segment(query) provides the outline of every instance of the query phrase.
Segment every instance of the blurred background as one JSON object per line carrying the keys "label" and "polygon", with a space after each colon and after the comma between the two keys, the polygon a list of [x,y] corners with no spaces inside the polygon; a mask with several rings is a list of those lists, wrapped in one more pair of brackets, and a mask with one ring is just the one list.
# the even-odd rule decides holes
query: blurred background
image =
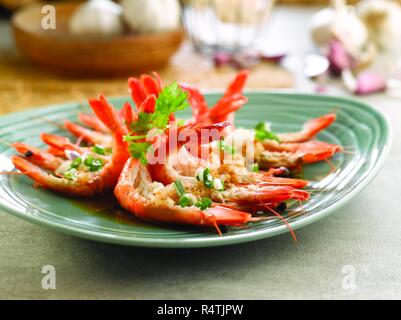
{"label": "blurred background", "polygon": [[0,0],[0,114],[35,106],[74,100],[83,101],[101,91],[108,95],[127,95],[126,77],[156,70],[167,83],[175,80],[186,81],[205,89],[222,89],[237,71],[244,68],[252,70],[247,87],[257,89],[286,89],[325,94],[367,95],[374,94],[401,96],[401,0],[364,0],[358,1],[330,0],[123,0],[58,1],[45,2],[37,0]]}

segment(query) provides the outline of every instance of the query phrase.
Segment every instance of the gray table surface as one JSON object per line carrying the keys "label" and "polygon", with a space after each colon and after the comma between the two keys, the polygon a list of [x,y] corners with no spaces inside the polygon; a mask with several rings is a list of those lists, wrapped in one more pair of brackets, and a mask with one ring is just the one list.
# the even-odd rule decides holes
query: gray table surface
{"label": "gray table surface", "polygon": [[[348,204],[336,213],[321,221],[297,231],[299,242],[295,244],[288,234],[250,243],[227,247],[191,250],[162,250],[125,247],[93,242],[64,235],[25,222],[4,212],[0,212],[0,299],[23,298],[51,299],[74,298],[159,299],[214,299],[368,299],[401,298],[401,217],[399,180],[401,182],[401,101],[384,95],[375,95],[362,99],[382,112],[389,118],[394,130],[394,141],[390,155],[381,172],[371,184]],[[297,9],[281,8],[274,13],[269,32],[269,42],[275,45],[284,45],[293,54],[287,65],[295,70],[300,67],[303,56],[311,47],[306,28],[308,20],[314,9]],[[43,275],[41,271],[44,265],[53,265],[56,269],[56,289],[43,290],[41,283]],[[297,82],[297,89],[308,92],[313,87],[300,76]]]}

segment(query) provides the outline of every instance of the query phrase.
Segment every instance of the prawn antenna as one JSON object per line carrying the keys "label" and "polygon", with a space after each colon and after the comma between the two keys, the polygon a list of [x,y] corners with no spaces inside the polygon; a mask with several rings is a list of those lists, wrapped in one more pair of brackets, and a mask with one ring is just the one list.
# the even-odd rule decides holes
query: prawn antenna
{"label": "prawn antenna", "polygon": [[27,174],[27,172],[13,171],[0,171],[0,175],[23,175]]}
{"label": "prawn antenna", "polygon": [[218,225],[216,217],[213,215],[212,214],[213,218],[213,224],[219,236],[222,237],[222,233]]}
{"label": "prawn antenna", "polygon": [[264,205],[265,208],[269,211],[275,215],[282,221],[283,221],[289,230],[294,241],[297,242],[297,238],[294,231],[288,222],[284,217],[274,210],[267,205]]}
{"label": "prawn antenna", "polygon": [[344,146],[346,147],[342,147],[342,151],[340,151],[344,154],[348,155],[352,155],[356,153],[355,148],[354,146]]}
{"label": "prawn antenna", "polygon": [[330,174],[334,173],[337,169],[333,163],[329,160],[328,159],[324,159],[325,162],[329,165],[331,170],[330,169]]}
{"label": "prawn antenna", "polygon": [[1,143],[7,146],[12,147],[12,143],[9,142],[0,138],[0,143]]}
{"label": "prawn antenna", "polygon": [[48,119],[44,117],[38,116],[32,116],[29,118],[33,119],[37,119],[43,121],[52,125],[56,127],[65,131],[66,131],[66,128],[61,124],[55,121]]}

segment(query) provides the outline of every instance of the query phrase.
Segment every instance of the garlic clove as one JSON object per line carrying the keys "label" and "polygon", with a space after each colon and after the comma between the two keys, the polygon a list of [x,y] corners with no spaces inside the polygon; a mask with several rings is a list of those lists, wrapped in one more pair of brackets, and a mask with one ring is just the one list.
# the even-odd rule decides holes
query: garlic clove
{"label": "garlic clove", "polygon": [[312,18],[310,24],[310,31],[313,41],[320,47],[324,47],[328,45],[333,38],[340,39],[344,44],[348,52],[355,56],[364,47],[368,40],[368,31],[365,25],[357,16],[353,10],[353,7],[343,5],[339,5],[335,8],[326,8],[316,13]]}
{"label": "garlic clove", "polygon": [[306,56],[305,60],[305,64],[304,73],[306,77],[313,79],[318,77],[326,73],[329,68],[330,63],[329,62],[329,61],[325,56],[321,55],[314,54],[310,54]]}
{"label": "garlic clove", "polygon": [[309,25],[311,36],[314,42],[320,47],[324,46],[328,44],[332,37],[331,29],[335,18],[336,14],[334,10],[330,8],[325,9],[321,10],[315,14],[312,18],[310,22],[310,27]]}
{"label": "garlic clove", "polygon": [[356,91],[358,86],[356,78],[350,69],[346,69],[341,72],[341,76],[343,83],[348,90],[353,93]]}
{"label": "garlic clove", "polygon": [[341,12],[337,14],[334,22],[332,26],[332,35],[343,43],[347,51],[353,56],[357,56],[366,44],[368,41],[368,31],[366,27],[362,21],[358,18],[354,12],[352,7],[345,7]]}
{"label": "garlic clove", "polygon": [[365,0],[357,5],[357,13],[358,15],[368,28],[370,39],[376,43],[381,49],[390,49],[395,47],[401,43],[401,7],[397,2],[386,0]]}
{"label": "garlic clove", "polygon": [[368,43],[361,51],[358,56],[356,62],[355,60],[355,65],[353,69],[358,71],[359,70],[365,69],[367,67],[372,64],[377,56],[377,46],[372,42],[368,42]]}
{"label": "garlic clove", "polygon": [[107,37],[119,35],[123,33],[124,27],[122,20],[122,8],[117,4],[109,0],[91,0],[79,6],[70,19],[69,24],[69,31],[74,35],[103,37]]}
{"label": "garlic clove", "polygon": [[123,17],[125,21],[133,31],[142,32],[160,32],[178,29],[180,25],[181,8],[178,0],[122,0],[121,4],[123,8]]}

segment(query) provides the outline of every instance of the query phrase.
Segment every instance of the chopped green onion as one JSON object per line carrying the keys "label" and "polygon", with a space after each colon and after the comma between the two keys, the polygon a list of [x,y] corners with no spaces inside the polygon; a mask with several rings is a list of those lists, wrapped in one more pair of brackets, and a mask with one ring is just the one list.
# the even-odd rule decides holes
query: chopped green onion
{"label": "chopped green onion", "polygon": [[71,162],[70,167],[71,168],[78,168],[82,163],[82,158],[78,157],[76,158]]}
{"label": "chopped green onion", "polygon": [[204,168],[206,169],[201,170],[196,176],[197,181],[201,181],[208,188],[214,188],[219,191],[223,191],[224,189],[224,185],[220,178],[216,178],[214,179],[209,168]]}
{"label": "chopped green onion", "polygon": [[204,169],[198,169],[197,172],[196,177],[197,181],[203,181],[203,173]]}
{"label": "chopped green onion", "polygon": [[71,168],[66,171],[65,171],[63,175],[66,179],[70,180],[75,181],[78,179],[77,170],[75,168]]}
{"label": "chopped green onion", "polygon": [[224,184],[222,180],[218,178],[215,178],[213,181],[213,185],[216,190],[219,191],[224,191]]}
{"label": "chopped green onion", "polygon": [[101,155],[105,155],[106,153],[106,152],[105,148],[99,145],[95,145],[92,149],[92,151],[96,153]]}
{"label": "chopped green onion", "polygon": [[85,158],[84,163],[85,165],[89,167],[92,163],[92,162],[94,159],[95,158],[91,155],[89,155]]}
{"label": "chopped green onion", "polygon": [[259,167],[258,163],[256,163],[251,166],[250,171],[255,172],[259,172]]}
{"label": "chopped green onion", "polygon": [[180,197],[178,201],[178,204],[182,207],[186,207],[193,206],[196,199],[194,201],[194,196],[190,195],[192,194],[185,193],[185,190],[183,185],[181,181],[180,180],[176,180],[174,183],[174,187],[175,187],[177,193]]}
{"label": "chopped green onion", "polygon": [[177,127],[180,127],[184,125],[185,123],[185,119],[179,119],[177,122]]}
{"label": "chopped green onion", "polygon": [[201,210],[204,210],[211,207],[212,203],[212,200],[209,198],[202,198],[202,199],[198,201],[195,205],[197,207]]}
{"label": "chopped green onion", "polygon": [[87,166],[91,172],[97,171],[102,168],[104,163],[103,162],[101,159],[97,159],[92,156],[93,155],[88,155],[84,161],[85,166]]}
{"label": "chopped green onion", "polygon": [[179,180],[177,180],[174,182],[174,186],[176,190],[178,195],[181,196],[185,193],[185,190],[183,185],[181,181]]}
{"label": "chopped green onion", "polygon": [[103,167],[103,161],[100,159],[95,159],[92,161],[92,165],[89,167],[90,171],[97,171]]}
{"label": "chopped green onion", "polygon": [[209,168],[205,168],[203,172],[203,181],[204,185],[208,188],[213,188],[213,178],[212,176]]}
{"label": "chopped green onion", "polygon": [[192,197],[188,194],[185,193],[180,196],[178,203],[181,207],[188,207],[193,205],[193,201]]}

